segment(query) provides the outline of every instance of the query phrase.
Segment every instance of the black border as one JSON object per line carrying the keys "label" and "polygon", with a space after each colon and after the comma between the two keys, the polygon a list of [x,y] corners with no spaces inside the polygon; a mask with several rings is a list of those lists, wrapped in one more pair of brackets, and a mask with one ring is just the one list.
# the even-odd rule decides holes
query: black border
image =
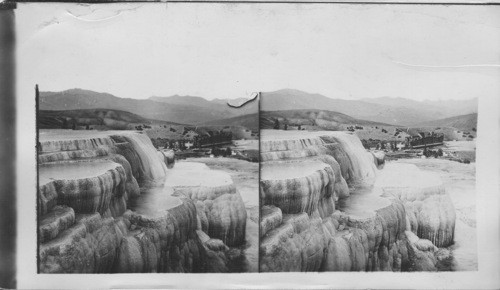
{"label": "black border", "polygon": [[16,103],[15,93],[16,77],[16,42],[15,19],[14,9],[16,8],[16,3],[4,2],[0,4],[0,125],[0,182],[1,186],[0,197],[0,288],[15,288],[17,284],[16,281],[16,245],[17,237],[16,176]]}

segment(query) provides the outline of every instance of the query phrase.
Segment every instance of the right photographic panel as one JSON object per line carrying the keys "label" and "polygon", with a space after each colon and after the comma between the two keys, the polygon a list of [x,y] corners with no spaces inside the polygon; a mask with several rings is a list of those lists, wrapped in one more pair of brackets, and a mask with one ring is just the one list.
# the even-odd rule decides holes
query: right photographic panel
{"label": "right photographic panel", "polygon": [[492,35],[498,32],[494,15],[483,7],[427,5],[311,5],[284,11],[278,17],[289,18],[290,28],[275,48],[277,56],[285,59],[268,90],[261,93],[260,114],[260,272],[351,271],[478,271],[476,217],[476,141],[484,135],[477,130],[478,102],[484,97],[490,97],[498,92],[496,73],[482,64],[495,63],[499,56],[485,47],[494,47]]}

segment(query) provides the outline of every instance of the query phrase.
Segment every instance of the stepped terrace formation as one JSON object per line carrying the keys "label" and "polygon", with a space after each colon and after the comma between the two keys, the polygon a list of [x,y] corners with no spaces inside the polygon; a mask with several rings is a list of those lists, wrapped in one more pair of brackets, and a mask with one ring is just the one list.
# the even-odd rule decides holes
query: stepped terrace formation
{"label": "stepped terrace formation", "polygon": [[263,130],[261,134],[261,171],[260,268],[265,271],[435,271],[437,260],[447,254],[437,248],[450,245],[453,241],[455,214],[451,201],[438,177],[422,171],[414,166],[405,164],[401,167],[391,164],[384,164],[384,153],[372,153],[365,150],[357,137],[349,133],[328,131],[313,132],[297,131]]}
{"label": "stepped terrace formation", "polygon": [[228,174],[210,169],[200,163],[184,164],[176,171],[173,151],[157,152],[146,135],[128,131],[95,131],[41,130],[38,148],[39,173],[38,204],[39,269],[40,273],[120,273],[143,272],[226,272],[231,258],[229,254],[230,248],[245,242],[246,211],[241,198]]}

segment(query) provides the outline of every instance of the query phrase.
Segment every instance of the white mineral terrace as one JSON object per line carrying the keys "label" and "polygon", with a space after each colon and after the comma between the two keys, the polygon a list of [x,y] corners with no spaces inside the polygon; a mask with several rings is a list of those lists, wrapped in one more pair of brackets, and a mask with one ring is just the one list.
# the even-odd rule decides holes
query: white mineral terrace
{"label": "white mineral terrace", "polygon": [[375,187],[384,188],[413,188],[418,189],[443,186],[439,175],[432,172],[420,170],[415,164],[393,163],[387,162],[383,170],[379,171],[379,174],[375,183]]}
{"label": "white mineral terrace", "polygon": [[139,134],[135,131],[109,131],[87,130],[74,130],[48,129],[44,129],[39,131],[39,141],[42,142],[53,141],[80,140],[89,139],[102,138],[107,137],[113,135],[124,135]]}
{"label": "white mineral terrace", "polygon": [[330,166],[320,161],[308,161],[304,160],[304,161],[297,162],[261,163],[261,180],[281,180],[298,178],[308,176],[318,171],[322,170]]}
{"label": "white mineral terrace", "polygon": [[54,180],[76,180],[100,176],[109,170],[122,166],[112,161],[102,160],[94,160],[91,162],[75,162],[53,163],[43,164],[39,166],[39,176],[40,186]]}
{"label": "white mineral terrace", "polygon": [[476,142],[466,141],[447,141],[445,142],[446,146],[444,148],[445,151],[472,151],[476,150]]}
{"label": "white mineral terrace", "polygon": [[267,129],[265,130],[261,130],[261,141],[263,140],[267,141],[272,140],[280,141],[278,140],[295,140],[304,139],[313,134],[313,132],[306,131],[306,132],[302,131],[292,130],[273,130]]}
{"label": "white mineral terrace", "polygon": [[[328,271],[357,271],[361,270],[380,271],[408,269],[412,271],[435,270],[436,264],[435,257],[425,249],[415,248],[414,244],[421,239],[433,246],[446,247],[453,243],[455,223],[455,210],[438,174],[422,170],[411,164],[387,162],[384,167],[384,154],[379,152],[373,154],[365,149],[357,136],[344,132],[325,131],[309,132],[305,131],[263,130],[261,134],[261,188],[265,198],[262,208],[261,227],[264,241],[261,247],[261,269],[268,271],[314,271],[321,269]],[[408,245],[404,241],[405,232],[419,237]],[[300,226],[288,224],[291,216],[300,217]],[[336,183],[343,178],[351,186],[347,195],[347,183],[343,194],[341,183]],[[385,240],[383,245],[374,247],[374,240]],[[335,231],[328,228],[330,220],[335,226]],[[320,245],[325,238],[330,240],[327,245]],[[361,245],[372,245],[363,249]],[[323,228],[318,226],[318,221],[322,223]],[[362,240],[368,236],[368,243]],[[329,187],[334,180],[334,187]],[[315,243],[309,242],[316,239]]]}
{"label": "white mineral terrace", "polygon": [[[117,144],[123,142],[130,145],[138,156],[139,162],[136,166],[141,166],[145,171],[144,176],[152,180],[159,180],[163,179],[167,170],[167,166],[159,157],[156,150],[152,145],[150,140],[146,135],[133,131],[107,131],[85,130],[40,130],[40,134],[39,138],[40,146],[39,150],[44,153],[53,152],[73,152],[81,150],[93,150],[105,148],[116,148]],[[114,137],[118,137],[120,141],[118,143],[113,140]]]}
{"label": "white mineral terrace", "polygon": [[178,162],[175,166],[175,171],[184,170],[192,170],[190,171],[197,170],[209,170],[209,168],[205,163],[197,162]]}
{"label": "white mineral terrace", "polygon": [[222,171],[214,170],[207,170],[208,168],[205,164],[196,162],[178,162],[175,167],[175,170],[168,172],[165,183],[172,187],[219,187],[234,184],[229,174]]}
{"label": "white mineral terrace", "polygon": [[287,130],[273,130],[267,129],[265,130],[261,130],[261,142],[272,141],[300,140],[318,138],[321,136],[349,136],[347,135],[356,136],[348,132],[340,131],[309,131]]}
{"label": "white mineral terrace", "polygon": [[348,214],[350,217],[358,219],[370,218],[375,216],[377,210],[384,208],[391,205],[391,201],[387,198],[381,197],[382,192],[379,188],[366,187],[364,188],[358,188],[347,198],[339,200],[339,209],[344,212]]}
{"label": "white mineral terrace", "polygon": [[178,197],[172,196],[173,192],[172,188],[167,186],[161,187],[155,187],[143,189],[141,191],[141,195],[135,199],[131,201],[130,208],[137,213],[145,216],[152,217],[161,217],[165,215],[166,211],[182,204],[182,200]]}
{"label": "white mineral terrace", "polygon": [[[332,145],[336,148],[332,151],[339,151],[344,157],[336,156],[337,160],[343,167],[345,171],[350,171],[350,176],[343,176],[346,180],[351,179],[354,181],[368,181],[373,182],[376,175],[376,168],[373,155],[364,149],[359,138],[352,134],[346,132],[334,131],[317,131],[309,132],[292,130],[288,131],[280,130],[263,130],[261,133],[261,152],[265,153],[260,155],[268,160],[277,159],[276,157],[300,157],[301,154],[303,157],[321,154],[322,152],[331,151]],[[346,158],[349,160],[340,160],[340,158]],[[303,153],[292,152],[297,150]]]}
{"label": "white mineral terrace", "polygon": [[226,246],[244,246],[247,215],[244,204],[233,183],[230,175],[222,171],[210,170],[204,163],[182,162],[174,167],[175,157],[172,151],[160,152],[155,149],[147,135],[131,131],[105,131],[41,130],[40,141],[38,145],[40,185],[38,195],[40,245],[40,273],[70,273],[187,272],[228,271],[229,259],[225,252]]}
{"label": "white mineral terrace", "polygon": [[261,134],[260,147],[261,152],[277,151],[292,150],[297,150],[304,149],[311,146],[316,146],[324,144],[319,137],[308,131],[306,135],[301,131],[268,130],[261,130]]}

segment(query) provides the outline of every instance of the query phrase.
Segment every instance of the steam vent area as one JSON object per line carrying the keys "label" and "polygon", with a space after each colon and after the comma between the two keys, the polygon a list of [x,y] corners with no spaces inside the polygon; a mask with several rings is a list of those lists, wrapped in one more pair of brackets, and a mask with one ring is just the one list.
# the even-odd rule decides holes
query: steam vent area
{"label": "steam vent area", "polygon": [[261,169],[260,192],[261,213],[260,217],[260,271],[436,271],[450,256],[449,246],[454,243],[455,219],[455,208],[438,175],[418,168],[413,164],[384,162],[384,154],[366,151],[357,136],[346,132],[322,131],[311,132],[303,131],[261,130]]}
{"label": "steam vent area", "polygon": [[222,171],[209,169],[205,164],[194,162],[175,162],[174,151],[155,149],[147,136],[137,132],[127,131],[101,131],[41,130],[38,146],[39,178],[38,199],[39,273],[89,273],[178,272],[232,272],[235,264],[245,263],[245,257],[240,249],[246,242],[246,228],[247,214],[244,203],[230,175]]}

